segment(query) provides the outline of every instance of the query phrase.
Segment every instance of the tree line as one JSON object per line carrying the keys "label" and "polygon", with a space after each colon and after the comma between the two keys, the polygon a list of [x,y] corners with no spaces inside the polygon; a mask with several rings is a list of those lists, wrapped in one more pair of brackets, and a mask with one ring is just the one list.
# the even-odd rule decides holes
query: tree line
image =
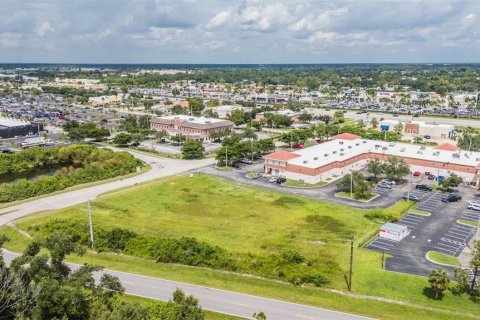
{"label": "tree line", "polygon": [[126,152],[115,152],[111,150],[88,145],[72,145],[63,147],[45,148],[33,148],[12,154],[0,154],[0,173],[13,175],[40,167],[55,165],[64,166],[52,176],[44,175],[31,180],[20,179],[13,182],[0,184],[0,202],[8,202],[28,198],[61,190],[79,184],[102,180],[135,172],[137,167],[142,165],[142,162]]}
{"label": "tree line", "polygon": [[81,255],[85,253],[85,248],[75,241],[72,236],[60,233],[55,233],[30,243],[21,256],[17,257],[8,266],[4,259],[1,248],[5,242],[9,240],[5,235],[0,235],[0,320],[29,319],[47,320],[56,319],[85,320],[110,319],[121,320],[174,320],[178,319],[201,320],[205,319],[205,314],[195,297],[186,295],[179,288],[174,292],[171,300],[166,303],[153,301],[145,305],[124,301],[122,297],[125,291],[119,279],[107,273],[103,273],[98,281],[95,281],[94,274],[102,271],[103,267],[85,264],[73,271],[64,261],[66,256],[72,254]]}

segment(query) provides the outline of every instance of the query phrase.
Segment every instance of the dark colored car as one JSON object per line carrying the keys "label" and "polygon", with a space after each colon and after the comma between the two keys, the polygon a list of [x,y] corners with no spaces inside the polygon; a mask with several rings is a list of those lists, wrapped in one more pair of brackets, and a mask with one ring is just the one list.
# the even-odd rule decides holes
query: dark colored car
{"label": "dark colored car", "polygon": [[286,182],[287,179],[282,177],[278,177],[280,178],[277,178],[276,182],[277,184],[281,184],[285,182]]}
{"label": "dark colored car", "polygon": [[430,186],[422,184],[419,184],[415,186],[415,189],[425,191],[432,191],[432,188]]}
{"label": "dark colored car", "polygon": [[431,174],[428,176],[428,180],[435,180],[436,178],[436,176]]}
{"label": "dark colored car", "polygon": [[449,194],[445,196],[440,200],[443,202],[447,202],[445,203],[452,202],[457,202],[461,200],[463,198],[459,195],[455,194]]}

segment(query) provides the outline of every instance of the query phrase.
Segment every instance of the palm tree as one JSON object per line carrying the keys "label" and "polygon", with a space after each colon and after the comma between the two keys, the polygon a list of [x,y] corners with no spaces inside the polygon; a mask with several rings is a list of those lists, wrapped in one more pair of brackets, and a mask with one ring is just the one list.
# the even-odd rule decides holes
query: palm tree
{"label": "palm tree", "polygon": [[423,140],[424,139],[420,136],[415,136],[413,139],[414,143],[416,144],[420,144]]}
{"label": "palm tree", "polygon": [[428,279],[428,281],[430,284],[433,290],[435,290],[435,298],[438,299],[442,293],[442,292],[446,290],[450,281],[449,276],[449,274],[444,270],[440,268],[437,269],[432,271]]}
{"label": "palm tree", "polygon": [[375,118],[372,118],[370,123],[371,123],[372,128],[375,129],[378,127],[378,122],[377,118],[373,117]]}

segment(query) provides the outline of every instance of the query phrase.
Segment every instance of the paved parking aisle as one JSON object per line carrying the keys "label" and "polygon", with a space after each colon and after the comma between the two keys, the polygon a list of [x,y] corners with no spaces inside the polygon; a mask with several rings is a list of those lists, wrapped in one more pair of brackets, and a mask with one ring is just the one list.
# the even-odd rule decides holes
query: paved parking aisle
{"label": "paved parking aisle", "polygon": [[444,234],[436,244],[435,248],[444,253],[454,256],[458,256],[474,234],[475,234],[475,228],[463,225],[457,223],[450,227]]}
{"label": "paved parking aisle", "polygon": [[378,185],[376,186],[371,190],[374,192],[380,195],[385,193],[391,190],[391,189],[384,188],[380,187]]}
{"label": "paved parking aisle", "polygon": [[417,207],[417,209],[429,212],[433,212],[434,210],[438,208],[441,203],[441,199],[444,195],[443,193],[435,191],[436,192],[431,192],[431,194],[429,197],[425,197],[425,201],[424,199]]}
{"label": "paved parking aisle", "polygon": [[[414,189],[410,191],[410,196],[416,196],[420,198],[421,201],[422,199],[431,194],[431,192],[427,191],[420,190]],[[408,196],[408,193],[405,193],[405,196]]]}
{"label": "paved parking aisle", "polygon": [[480,219],[480,212],[468,209],[463,212],[462,219],[468,220],[476,222]]}

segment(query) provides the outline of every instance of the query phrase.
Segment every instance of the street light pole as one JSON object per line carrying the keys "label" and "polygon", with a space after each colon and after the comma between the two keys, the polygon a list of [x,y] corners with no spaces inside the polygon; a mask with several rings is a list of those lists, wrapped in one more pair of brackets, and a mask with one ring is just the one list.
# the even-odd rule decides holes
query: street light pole
{"label": "street light pole", "polygon": [[226,153],[225,158],[226,156],[225,164],[226,169],[228,165],[228,146],[226,146]]}

